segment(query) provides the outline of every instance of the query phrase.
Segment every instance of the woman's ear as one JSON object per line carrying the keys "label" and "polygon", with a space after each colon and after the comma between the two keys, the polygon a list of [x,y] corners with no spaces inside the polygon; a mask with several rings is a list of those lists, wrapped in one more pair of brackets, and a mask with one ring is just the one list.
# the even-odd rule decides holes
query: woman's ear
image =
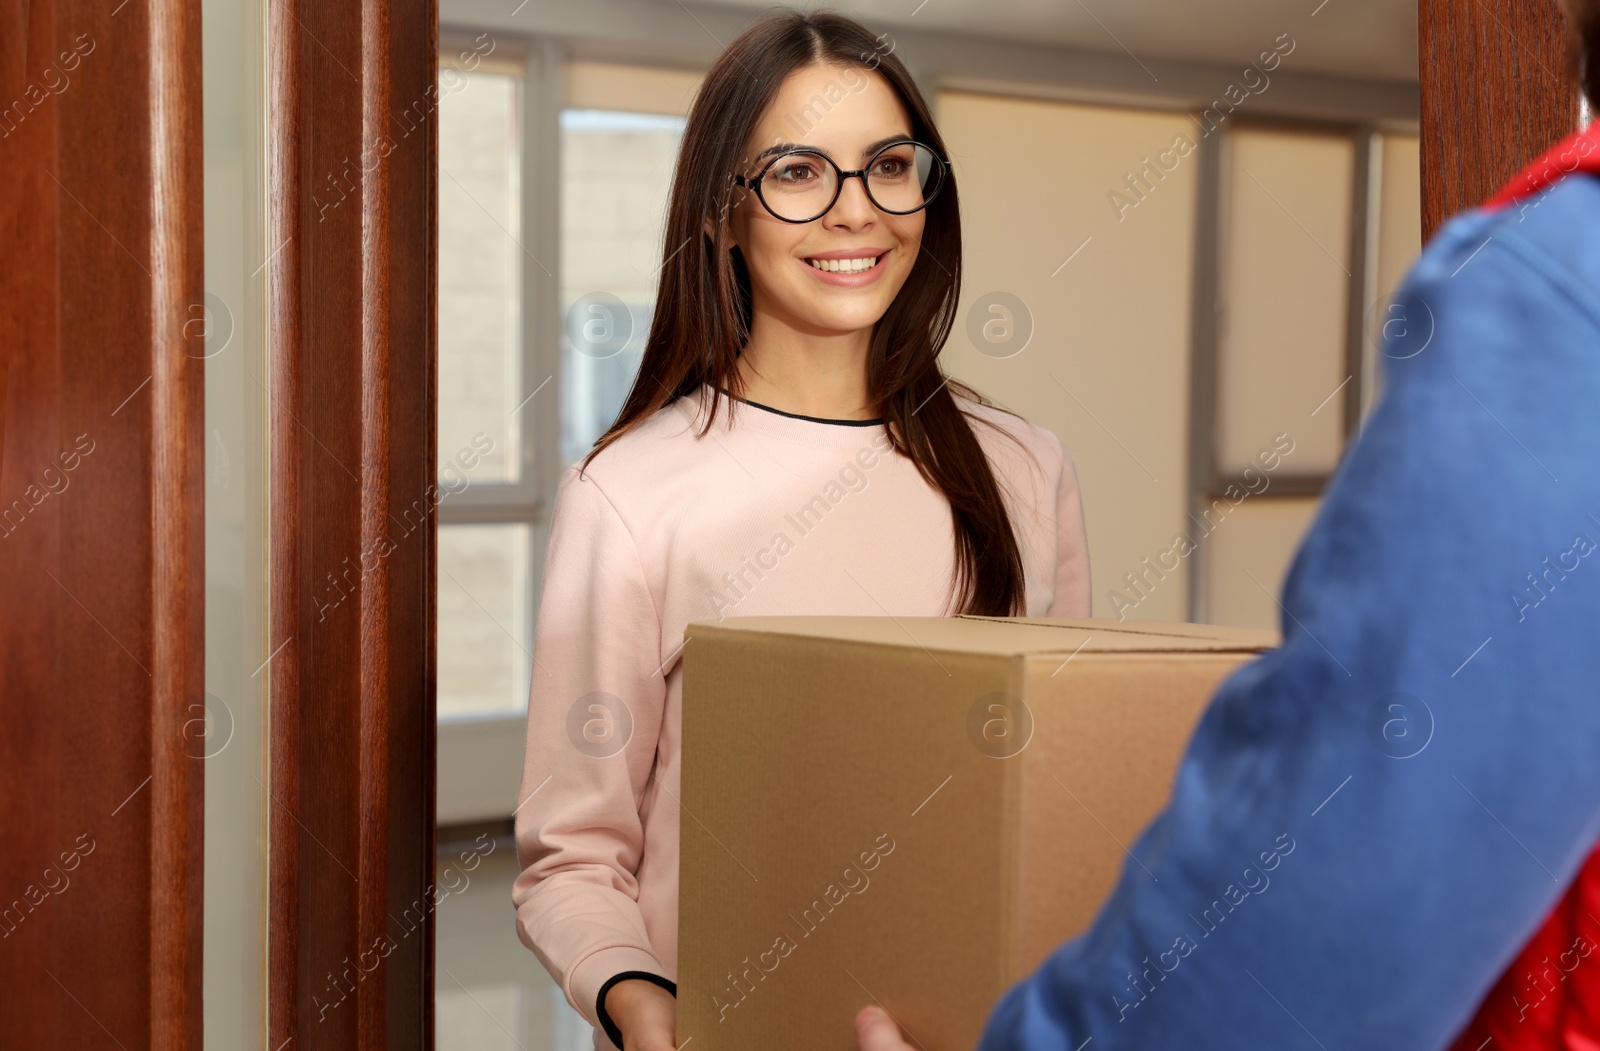
{"label": "woman's ear", "polygon": [[720,214],[714,216],[708,213],[704,219],[704,229],[707,236],[715,243],[717,239],[717,227],[719,223],[725,225],[728,244],[730,248],[738,246],[739,240],[738,235],[739,223],[735,221],[735,214],[742,203],[745,191],[733,189],[718,210]]}
{"label": "woman's ear", "polygon": [[[727,235],[728,245],[730,249],[738,247],[736,226],[730,221],[727,225]],[[716,226],[708,215],[704,221],[704,231],[714,244],[717,238]]]}

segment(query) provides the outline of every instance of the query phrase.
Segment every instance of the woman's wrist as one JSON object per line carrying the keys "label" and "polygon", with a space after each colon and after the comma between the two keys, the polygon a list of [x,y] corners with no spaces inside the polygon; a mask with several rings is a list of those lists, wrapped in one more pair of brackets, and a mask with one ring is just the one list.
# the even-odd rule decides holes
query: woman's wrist
{"label": "woman's wrist", "polygon": [[[634,1028],[634,1022],[641,1014],[660,1013],[661,1008],[658,1002],[663,997],[675,998],[676,986],[674,982],[652,972],[640,971],[627,971],[613,976],[603,984],[597,996],[597,1016],[609,1039],[619,1048],[625,1047],[624,1038]],[[668,1003],[666,1009],[671,1010],[675,1005]]]}

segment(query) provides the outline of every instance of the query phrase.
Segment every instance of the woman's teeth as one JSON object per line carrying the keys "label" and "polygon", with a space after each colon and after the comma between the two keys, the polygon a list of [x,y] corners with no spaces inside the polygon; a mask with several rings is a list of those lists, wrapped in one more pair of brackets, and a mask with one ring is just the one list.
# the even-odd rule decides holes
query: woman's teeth
{"label": "woman's teeth", "polygon": [[850,273],[863,271],[871,268],[876,265],[879,257],[863,257],[851,259],[832,259],[828,260],[814,259],[807,260],[812,266],[820,270],[835,272]]}

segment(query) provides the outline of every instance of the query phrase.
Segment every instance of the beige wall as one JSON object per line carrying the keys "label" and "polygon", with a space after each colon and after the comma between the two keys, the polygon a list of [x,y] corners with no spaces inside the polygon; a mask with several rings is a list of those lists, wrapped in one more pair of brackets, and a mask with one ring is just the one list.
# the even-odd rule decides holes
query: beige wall
{"label": "beige wall", "polygon": [[[944,92],[939,98],[939,119],[962,195],[965,275],[960,319],[942,358],[947,371],[1061,437],[1077,464],[1085,501],[1097,617],[1108,613],[1105,590],[1147,557],[1167,548],[1183,523],[1188,416],[1190,302],[1198,154],[1166,160],[1177,164],[1132,206],[1118,210],[1112,192],[1133,200],[1124,178],[1172,146],[1178,135],[1197,135],[1184,115]],[[985,311],[985,295],[1006,292],[1020,300],[1033,321],[1032,339],[1020,353],[998,358],[979,350],[967,332],[968,318],[1005,323],[1006,318]],[[1180,573],[1170,575],[1133,614],[1144,619],[1184,620],[1187,584]]]}
{"label": "beige wall", "polygon": [[1319,498],[1248,499],[1233,510],[1224,524],[1208,537],[1205,563],[1208,623],[1267,628],[1280,627],[1281,616],[1278,600],[1291,557],[1320,504]]}

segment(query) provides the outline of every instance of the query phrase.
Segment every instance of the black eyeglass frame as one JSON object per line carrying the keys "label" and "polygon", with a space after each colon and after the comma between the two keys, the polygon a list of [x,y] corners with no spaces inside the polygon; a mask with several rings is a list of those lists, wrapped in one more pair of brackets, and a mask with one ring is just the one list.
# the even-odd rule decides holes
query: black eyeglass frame
{"label": "black eyeglass frame", "polygon": [[[907,138],[886,144],[873,155],[862,170],[846,171],[825,154],[813,149],[800,149],[790,150],[772,157],[756,176],[750,177],[734,174],[733,181],[736,185],[753,191],[765,210],[779,221],[797,225],[816,221],[826,215],[834,206],[842,192],[847,179],[860,176],[866,196],[876,208],[890,215],[909,215],[925,209],[938,195],[945,183],[949,172],[949,163],[930,145]],[[837,173],[838,177],[833,197],[826,207],[808,219],[791,219],[778,214],[765,199],[759,185],[774,165],[785,158],[800,154],[819,157]],[[932,193],[926,196],[918,207],[905,211],[896,211],[884,207],[872,193],[867,174],[884,152],[907,144],[924,148],[933,159],[937,178]]]}

